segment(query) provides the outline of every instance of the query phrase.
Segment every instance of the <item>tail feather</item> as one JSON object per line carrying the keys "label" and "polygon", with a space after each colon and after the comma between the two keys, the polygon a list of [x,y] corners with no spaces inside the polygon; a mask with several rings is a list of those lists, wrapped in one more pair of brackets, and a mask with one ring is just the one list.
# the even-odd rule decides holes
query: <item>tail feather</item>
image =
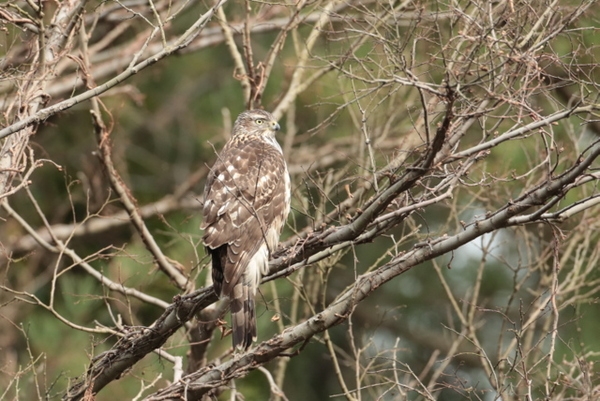
{"label": "tail feather", "polygon": [[233,337],[233,345],[235,349],[244,351],[248,349],[252,343],[257,337],[254,296],[254,292],[249,284],[240,282],[233,286],[233,293],[231,299],[231,310]]}

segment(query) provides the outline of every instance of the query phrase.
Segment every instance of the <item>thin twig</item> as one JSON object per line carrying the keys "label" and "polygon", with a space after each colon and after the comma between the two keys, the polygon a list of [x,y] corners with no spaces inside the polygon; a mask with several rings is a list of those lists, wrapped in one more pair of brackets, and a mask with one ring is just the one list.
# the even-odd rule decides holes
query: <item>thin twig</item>
{"label": "thin twig", "polygon": [[219,0],[216,4],[204,14],[183,34],[170,42],[166,48],[140,62],[101,85],[51,106],[38,111],[32,115],[25,118],[0,130],[0,139],[4,138],[34,124],[37,124],[44,121],[53,115],[72,107],[77,104],[95,97],[107,91],[146,68],[180,50],[186,47],[197,36],[212,17],[215,11],[219,9],[227,0]]}

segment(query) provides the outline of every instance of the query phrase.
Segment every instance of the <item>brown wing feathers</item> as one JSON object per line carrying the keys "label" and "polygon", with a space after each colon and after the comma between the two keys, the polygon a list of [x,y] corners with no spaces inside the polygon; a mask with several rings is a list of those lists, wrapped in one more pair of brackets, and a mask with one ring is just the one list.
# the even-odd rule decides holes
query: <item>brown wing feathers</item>
{"label": "brown wing feathers", "polygon": [[[212,258],[212,273],[215,290],[219,296],[230,297],[231,306],[234,346],[244,349],[248,348],[256,337],[256,328],[254,298],[259,276],[255,275],[256,269],[264,270],[268,261],[269,248],[276,245],[286,210],[285,202],[290,200],[286,194],[287,171],[282,154],[274,145],[255,135],[235,135],[224,147],[207,179],[203,212],[204,220],[201,228],[205,230],[203,240]],[[276,232],[275,241],[271,240],[273,228]]]}

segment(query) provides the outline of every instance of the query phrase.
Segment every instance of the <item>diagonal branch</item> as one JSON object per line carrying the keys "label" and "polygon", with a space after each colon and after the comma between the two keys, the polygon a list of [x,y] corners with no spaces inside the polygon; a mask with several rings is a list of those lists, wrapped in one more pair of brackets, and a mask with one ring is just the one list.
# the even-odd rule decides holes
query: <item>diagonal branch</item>
{"label": "diagonal branch", "polygon": [[198,400],[211,389],[227,384],[230,380],[244,376],[251,370],[255,369],[280,356],[289,356],[286,352],[298,344],[305,343],[314,336],[348,319],[356,305],[369,296],[385,283],[425,261],[447,253],[485,234],[511,225],[510,219],[537,204],[558,194],[588,168],[600,154],[600,141],[597,141],[585,158],[558,177],[548,181],[541,187],[528,193],[517,203],[489,217],[480,220],[466,228],[464,231],[425,246],[415,245],[411,251],[396,257],[374,271],[361,276],[333,302],[321,312],[314,315],[307,321],[287,329],[283,332],[260,344],[249,352],[217,366],[208,367],[184,377],[178,382],[146,398],[145,401],[153,401],[165,399],[175,399]]}
{"label": "diagonal branch", "polygon": [[[194,389],[202,394],[206,392],[208,383],[213,386],[239,376],[250,369],[282,355],[284,351],[345,320],[354,306],[369,295],[384,283],[425,261],[455,249],[489,232],[512,225],[511,218],[557,195],[565,195],[567,189],[591,164],[600,154],[600,143],[596,142],[586,157],[581,157],[577,163],[564,173],[529,192],[515,202],[495,213],[470,225],[455,235],[432,241],[426,244],[415,244],[411,251],[400,255],[371,273],[361,276],[354,285],[344,292],[326,309],[300,325],[292,327],[239,358],[213,368],[208,368],[187,376],[185,382],[178,382],[163,391],[174,393]],[[201,310],[217,300],[210,286],[185,296],[175,298],[174,302],[150,328],[137,331],[135,335],[122,339],[110,350],[96,357],[88,370],[87,379],[81,380],[71,387],[65,399],[77,401],[88,387],[95,393],[117,378],[146,354],[159,347],[177,330]],[[297,247],[293,246],[281,252],[279,257],[271,262],[271,272],[263,281],[268,281],[281,276],[280,272],[285,271],[287,276],[295,270],[287,270],[293,260],[306,260],[321,249],[322,238],[328,238],[327,247],[335,246],[331,238],[344,239],[348,234],[335,236],[336,232],[347,230],[356,234],[355,229],[348,228],[351,224],[334,229],[325,229],[324,237],[316,236]],[[430,155],[425,155],[425,160],[430,160]],[[346,246],[352,245],[351,240]]]}
{"label": "diagonal branch", "polygon": [[[66,246],[62,239],[54,237],[49,240],[41,237],[26,220],[13,209],[9,204],[7,200],[2,200],[0,203],[1,207],[25,229],[37,242],[41,246],[48,251],[54,253],[67,255],[73,262],[80,267],[110,290],[121,293],[127,296],[131,296],[149,304],[152,304],[162,308],[167,308],[169,305],[161,299],[156,298],[136,289],[128,287],[120,283],[113,281],[93,267],[83,258],[78,255],[74,250]],[[50,244],[51,240],[55,245]]]}
{"label": "diagonal branch", "polygon": [[[39,247],[40,242],[38,238],[48,242],[52,240],[49,231],[51,231],[54,237],[63,240],[70,238],[81,237],[102,234],[129,224],[129,216],[127,211],[120,211],[111,215],[105,215],[91,216],[84,221],[71,224],[57,224],[51,225],[49,229],[43,228],[35,232],[35,237],[31,234],[20,236],[16,242],[6,246],[7,253],[15,253],[18,255],[31,251]],[[146,219],[155,216],[164,215],[174,211],[189,209],[194,210],[200,208],[201,205],[198,199],[191,196],[180,197],[176,195],[168,195],[154,202],[139,207],[138,211],[141,218]],[[202,169],[202,175],[206,175],[206,169]]]}
{"label": "diagonal branch", "polygon": [[176,266],[168,260],[150,232],[141,216],[135,199],[115,168],[112,159],[109,133],[102,120],[99,114],[99,110],[91,110],[98,141],[99,153],[102,162],[106,170],[106,174],[110,182],[112,187],[119,196],[121,202],[129,215],[131,222],[137,230],[147,248],[152,255],[159,268],[182,290],[189,290],[191,283],[180,267]]}
{"label": "diagonal branch", "polygon": [[94,358],[84,377],[74,382],[69,388],[62,400],[80,400],[88,393],[95,394],[111,382],[118,379],[123,373],[149,353],[163,344],[184,324],[195,316],[199,311],[218,300],[211,286],[185,296],[176,296],[171,304],[167,309],[151,326],[132,330],[129,335],[121,339],[108,351],[102,353]]}
{"label": "diagonal branch", "polygon": [[[154,349],[159,347],[177,330],[197,313],[218,299],[212,290],[212,286],[185,296],[179,297],[174,302],[153,325],[151,329],[145,332],[139,332],[133,343],[126,340],[121,340],[109,351],[97,357],[92,363],[84,379],[76,383],[69,389],[65,399],[70,400],[78,400],[84,392],[91,390],[95,394],[107,384],[121,375],[124,370],[129,368],[145,355]],[[421,161],[417,161],[414,168],[408,170],[402,178],[376,198],[360,217],[353,222],[334,231],[325,231],[325,241],[318,238],[306,243],[299,249],[295,249],[294,257],[281,257],[274,261],[277,267],[271,268],[272,274],[264,278],[263,282],[271,280],[276,277],[277,270],[282,269],[297,260],[307,259],[321,250],[340,244],[346,247],[364,231],[368,225],[400,193],[410,187],[416,180],[427,172],[446,135],[452,116],[452,102],[448,102],[448,108],[445,120],[438,130],[434,142]],[[293,273],[289,271],[286,275]]]}
{"label": "diagonal branch", "polygon": [[166,48],[138,63],[129,67],[123,72],[101,85],[51,106],[38,111],[32,115],[17,122],[5,128],[0,130],[0,139],[20,131],[29,126],[43,122],[51,116],[57,113],[70,108],[79,103],[97,96],[116,86],[139,72],[172,54],[186,47],[202,30],[206,24],[210,21],[216,10],[222,6],[227,0],[219,0],[216,4],[199,18],[186,32],[176,39],[171,42]]}

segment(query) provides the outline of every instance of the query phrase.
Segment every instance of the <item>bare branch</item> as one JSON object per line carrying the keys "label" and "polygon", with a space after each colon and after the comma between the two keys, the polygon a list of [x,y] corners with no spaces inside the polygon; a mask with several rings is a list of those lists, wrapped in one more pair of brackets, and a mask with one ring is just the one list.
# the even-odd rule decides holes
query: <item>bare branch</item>
{"label": "bare branch", "polygon": [[202,30],[212,17],[215,11],[223,5],[227,0],[219,0],[217,4],[199,18],[184,34],[170,42],[167,47],[159,52],[132,66],[125,71],[106,82],[81,94],[65,100],[54,105],[38,111],[30,116],[20,120],[20,121],[0,130],[0,139],[4,138],[34,124],[37,124],[46,120],[51,116],[55,114],[70,108],[84,101],[96,97],[112,88],[141,71],[170,55],[186,47]]}

